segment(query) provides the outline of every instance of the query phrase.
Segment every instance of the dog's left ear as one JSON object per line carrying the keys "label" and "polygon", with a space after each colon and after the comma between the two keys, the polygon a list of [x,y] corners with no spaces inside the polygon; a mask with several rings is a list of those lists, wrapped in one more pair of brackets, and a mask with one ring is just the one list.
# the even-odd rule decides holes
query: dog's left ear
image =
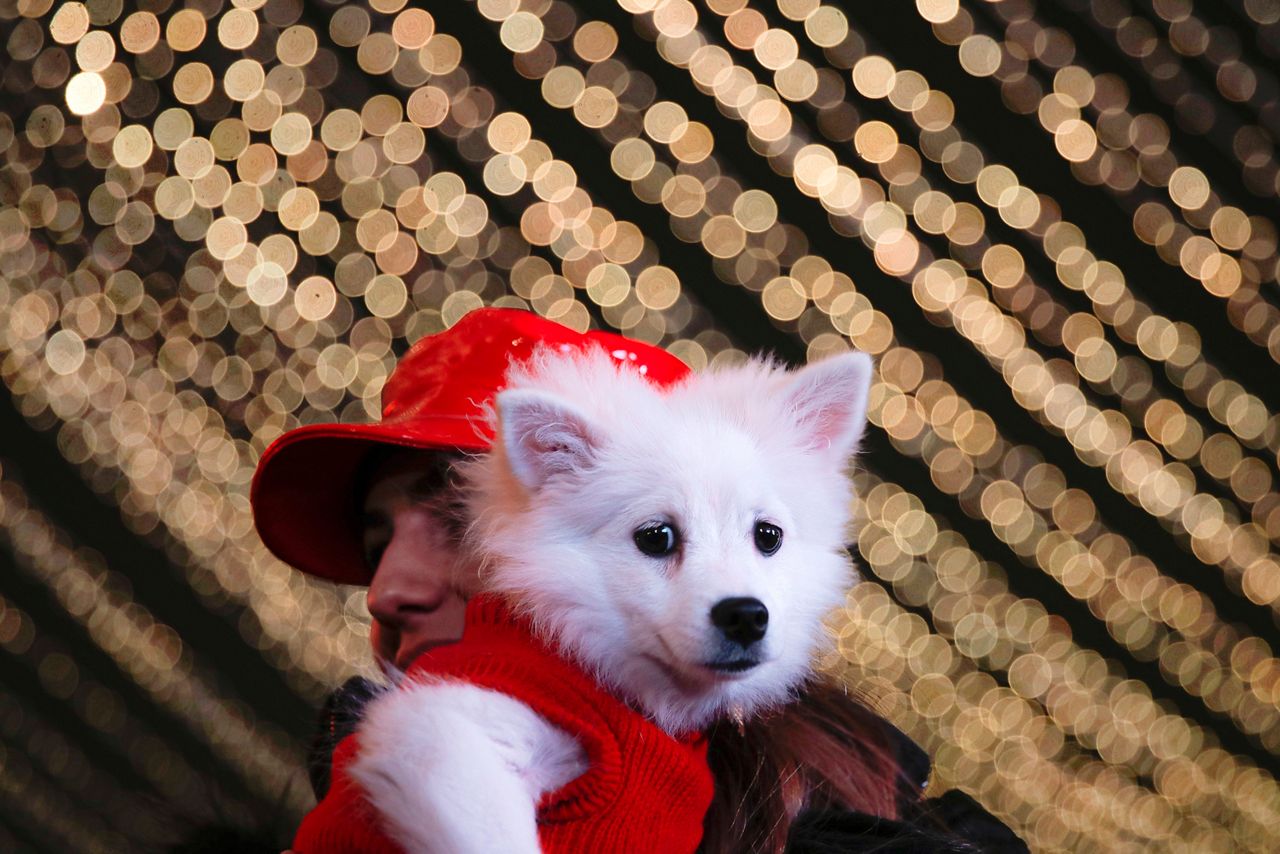
{"label": "dog's left ear", "polygon": [[551,476],[582,470],[590,465],[601,443],[602,432],[578,409],[554,396],[538,391],[517,389],[500,392],[496,398],[501,441],[512,471],[522,484],[531,491],[537,491]]}
{"label": "dog's left ear", "polygon": [[851,351],[806,366],[788,378],[783,395],[807,446],[820,453],[828,454],[843,464],[856,450],[865,429],[867,404],[872,375],[872,359],[865,353]]}

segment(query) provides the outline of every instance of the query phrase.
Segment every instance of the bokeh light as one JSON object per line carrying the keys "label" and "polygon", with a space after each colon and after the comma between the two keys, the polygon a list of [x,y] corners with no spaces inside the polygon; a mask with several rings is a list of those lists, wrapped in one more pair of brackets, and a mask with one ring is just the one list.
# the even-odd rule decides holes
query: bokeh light
{"label": "bokeh light", "polygon": [[[269,557],[252,529],[247,496],[255,462],[271,440],[302,424],[373,419],[398,354],[483,304],[525,308],[578,329],[605,327],[665,347],[695,367],[736,361],[761,348],[801,361],[856,347],[877,356],[870,445],[859,476],[857,561],[864,576],[830,626],[838,643],[824,663],[932,753],[935,788],[964,788],[1039,850],[1275,850],[1280,836],[1280,636],[1280,415],[1276,122],[1280,13],[1266,0],[1234,0],[1221,10],[1187,2],[1121,3],[918,0],[869,17],[821,0],[621,0],[617,3],[467,1],[446,15],[397,0],[151,4],[34,1],[0,15],[6,58],[0,82],[0,370],[23,442],[48,444],[55,463],[118,516],[120,536],[105,539],[58,508],[15,440],[0,462],[0,521],[16,581],[0,597],[0,680],[67,715],[42,716],[0,701],[5,807],[67,848],[117,851],[150,845],[166,832],[117,781],[103,737],[135,757],[131,780],[189,813],[210,796],[197,782],[206,763],[230,812],[273,798],[292,816],[304,808],[304,723],[284,720],[230,671],[253,669],[301,709],[371,662],[362,592],[309,580]],[[189,632],[129,555],[149,548],[208,621]]]}

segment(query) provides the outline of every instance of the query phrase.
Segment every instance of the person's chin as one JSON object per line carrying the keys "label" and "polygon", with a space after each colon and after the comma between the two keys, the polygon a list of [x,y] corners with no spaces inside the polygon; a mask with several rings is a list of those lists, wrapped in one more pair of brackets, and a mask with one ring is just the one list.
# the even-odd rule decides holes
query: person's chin
{"label": "person's chin", "polygon": [[405,671],[420,657],[424,654],[440,647],[455,643],[457,639],[425,639],[414,643],[404,645],[398,650],[393,663],[400,671]]}

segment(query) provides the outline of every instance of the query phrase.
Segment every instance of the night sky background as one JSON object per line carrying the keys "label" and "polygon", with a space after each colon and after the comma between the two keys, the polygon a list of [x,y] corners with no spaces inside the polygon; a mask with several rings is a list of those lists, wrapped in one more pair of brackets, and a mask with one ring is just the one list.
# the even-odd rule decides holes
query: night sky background
{"label": "night sky background", "polygon": [[0,4],[0,775],[0,850],[150,851],[211,819],[260,829],[283,843],[312,801],[303,766],[318,706],[348,675],[371,672],[363,591],[310,580],[270,557],[252,529],[247,491],[258,456],[275,437],[300,424],[377,419],[381,384],[408,345],[484,304],[524,307],[577,328],[608,328],[666,347],[697,368],[768,351],[795,364],[854,347],[877,356],[869,438],[860,460],[856,561],[863,577],[832,624],[839,643],[824,663],[934,757],[933,789],[964,788],[1038,850],[1276,850],[1280,845],[1280,557],[1280,257],[1276,227],[1280,189],[1280,3],[1275,0],[893,0],[823,4],[818,0],[488,0],[436,3],[300,0],[6,0]]}

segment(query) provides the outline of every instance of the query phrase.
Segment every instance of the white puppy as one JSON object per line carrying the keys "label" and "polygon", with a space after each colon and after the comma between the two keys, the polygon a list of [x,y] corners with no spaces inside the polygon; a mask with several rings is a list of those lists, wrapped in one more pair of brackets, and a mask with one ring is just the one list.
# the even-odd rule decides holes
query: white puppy
{"label": "white puppy", "polygon": [[[466,465],[471,546],[487,589],[501,594],[531,619],[538,631],[620,697],[674,736],[701,729],[719,717],[743,718],[785,701],[809,674],[812,657],[824,639],[822,617],[841,602],[852,573],[845,548],[852,496],[846,468],[864,430],[872,361],[863,354],[844,354],[791,373],[764,361],[696,374],[669,390],[660,390],[603,353],[544,354],[513,370],[496,406],[495,452]],[[538,799],[586,770],[585,754],[574,739],[513,698],[459,682],[428,681],[394,690],[373,703],[361,728],[361,756],[352,770],[398,842],[411,851],[536,851]]]}

